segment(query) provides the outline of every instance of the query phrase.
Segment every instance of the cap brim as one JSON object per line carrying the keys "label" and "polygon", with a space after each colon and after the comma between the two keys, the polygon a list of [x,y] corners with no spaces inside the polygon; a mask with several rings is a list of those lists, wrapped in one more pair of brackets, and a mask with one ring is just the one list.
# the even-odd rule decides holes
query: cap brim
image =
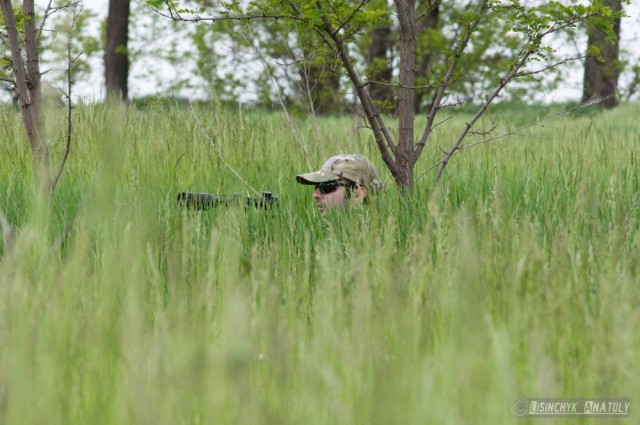
{"label": "cap brim", "polygon": [[296,176],[296,179],[298,183],[306,185],[311,185],[333,181],[338,180],[342,177],[338,175],[324,171],[317,171],[315,172],[307,173]]}

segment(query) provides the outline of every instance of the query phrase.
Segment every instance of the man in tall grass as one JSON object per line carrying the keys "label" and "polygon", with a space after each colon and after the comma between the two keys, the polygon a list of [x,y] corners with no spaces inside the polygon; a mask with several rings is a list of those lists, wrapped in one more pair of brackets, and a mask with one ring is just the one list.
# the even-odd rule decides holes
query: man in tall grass
{"label": "man in tall grass", "polygon": [[360,205],[368,203],[368,198],[376,194],[380,190],[381,184],[378,171],[374,165],[363,156],[358,154],[341,154],[332,157],[326,161],[319,171],[297,175],[296,179],[299,183],[307,185],[315,185],[313,197],[321,214],[325,215],[329,209],[346,208],[352,205]]}

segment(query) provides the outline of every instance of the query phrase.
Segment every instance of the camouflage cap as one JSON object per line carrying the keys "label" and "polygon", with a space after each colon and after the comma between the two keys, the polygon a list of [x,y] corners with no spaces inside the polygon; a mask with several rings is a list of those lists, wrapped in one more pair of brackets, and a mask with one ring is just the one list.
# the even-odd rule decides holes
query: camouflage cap
{"label": "camouflage cap", "polygon": [[378,171],[374,165],[362,155],[358,154],[341,154],[332,157],[326,161],[319,171],[302,174],[296,176],[296,180],[301,184],[312,185],[338,180],[343,178],[351,181],[359,185],[365,186],[370,193],[375,194],[381,189],[381,183]]}

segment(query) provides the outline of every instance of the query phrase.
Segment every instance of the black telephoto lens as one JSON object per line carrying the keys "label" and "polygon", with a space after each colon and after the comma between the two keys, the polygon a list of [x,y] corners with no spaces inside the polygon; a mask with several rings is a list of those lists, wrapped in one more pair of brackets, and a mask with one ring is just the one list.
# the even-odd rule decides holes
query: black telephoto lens
{"label": "black telephoto lens", "polygon": [[206,193],[200,193],[180,192],[177,200],[178,206],[186,206],[188,209],[203,210],[211,208],[217,205],[217,197],[213,195]]}

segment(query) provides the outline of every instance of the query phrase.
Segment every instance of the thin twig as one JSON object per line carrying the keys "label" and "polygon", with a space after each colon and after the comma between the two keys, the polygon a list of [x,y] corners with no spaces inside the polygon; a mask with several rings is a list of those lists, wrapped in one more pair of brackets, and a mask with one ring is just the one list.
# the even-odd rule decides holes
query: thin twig
{"label": "thin twig", "polygon": [[587,57],[586,55],[580,55],[576,56],[568,57],[556,63],[549,64],[546,66],[533,71],[528,71],[517,73],[516,72],[515,77],[526,77],[535,75],[552,69],[569,62],[583,59]]}
{"label": "thin twig", "polygon": [[433,85],[429,84],[425,85],[413,86],[403,85],[399,83],[388,83],[380,81],[373,80],[369,80],[363,84],[363,87],[370,85],[376,85],[392,87],[400,89],[402,88],[413,89],[434,89],[442,87],[445,84],[439,84]]}
{"label": "thin twig", "polygon": [[64,94],[67,101],[67,124],[66,145],[60,165],[51,185],[51,192],[53,192],[61,176],[69,156],[72,137],[73,126],[72,123],[72,111],[73,107],[71,98],[73,82],[72,77],[72,66],[79,57],[80,57],[81,53],[72,58],[72,48],[73,32],[78,18],[83,8],[82,4],[74,3],[72,7],[74,8],[73,15],[68,33],[67,46],[67,67],[66,71],[67,77],[67,90]]}
{"label": "thin twig", "polygon": [[[571,109],[560,111],[554,114],[548,115],[517,128],[509,131],[500,135],[478,141],[464,146],[460,145],[454,151],[451,156],[453,156],[461,152],[482,144],[493,142],[497,140],[515,135],[524,130],[537,125],[541,124],[541,123],[550,119],[562,116],[575,112],[576,110],[584,108],[601,102],[604,99],[599,99],[587,103],[579,105]],[[417,180],[439,165],[443,164],[444,159],[437,162],[429,167],[417,176],[415,180]]]}
{"label": "thin twig", "polygon": [[[507,75],[501,78],[497,87],[486,99],[480,108],[473,117],[470,122],[466,123],[465,127],[449,151],[443,159],[434,180],[438,181],[442,175],[451,157],[460,151],[463,139],[467,136],[470,130],[475,123],[484,113],[495,99],[500,96],[503,89],[515,78],[535,74],[551,68],[556,64],[551,64],[539,70],[526,72],[519,72],[524,67],[535,50],[525,46],[517,56],[519,58],[513,65]],[[555,24],[545,31],[541,31],[530,37],[528,44],[541,41],[540,40],[545,36],[565,28],[572,23],[578,22],[578,17],[574,20],[568,21],[559,25]],[[558,63],[558,65],[567,62],[573,58],[566,58]],[[419,149],[420,151],[424,144],[420,144]],[[421,143],[425,141],[424,138]]]}
{"label": "thin twig", "polygon": [[368,92],[362,86],[362,81],[357,73],[347,48],[342,40],[333,34],[331,23],[320,1],[315,1],[316,7],[321,14],[324,25],[324,29],[332,41],[339,55],[341,61],[357,94],[373,132],[375,141],[380,151],[383,160],[393,175],[400,175],[399,167],[395,160],[397,156],[397,150],[392,138],[388,131],[380,114],[375,106]]}
{"label": "thin twig", "polygon": [[521,57],[510,72],[505,77],[501,78],[497,88],[488,96],[479,109],[469,122],[466,123],[464,128],[451,148],[445,157],[434,179],[438,181],[440,178],[451,157],[458,151],[462,141],[477,121],[486,111],[491,103],[499,96],[502,91],[510,82],[514,78],[516,73],[524,66],[527,60],[532,53],[531,51],[527,50],[522,52]]}
{"label": "thin twig", "polygon": [[434,124],[432,128],[434,128],[434,129],[439,126],[443,124],[453,118],[456,115],[452,115],[443,119],[439,122]]}
{"label": "thin twig", "polygon": [[[212,23],[222,21],[239,21],[262,20],[267,20],[272,19],[276,20],[283,19],[289,19],[305,23],[309,21],[298,16],[290,15],[270,15],[264,14],[260,15],[224,16],[203,16],[197,15],[194,17],[185,17],[181,15],[169,5],[168,6],[169,13],[163,12],[161,10],[151,7],[151,10],[160,16],[170,19],[176,22],[180,21],[196,23],[201,22],[207,22]],[[228,13],[223,11],[219,13]]]}
{"label": "thin twig", "polygon": [[37,38],[37,43],[39,47],[40,45],[40,37],[43,31],[44,26],[49,15],[50,15],[51,5],[53,1],[54,0],[49,0],[48,4],[47,5],[43,14],[43,17],[39,27]]}
{"label": "thin twig", "polygon": [[[350,22],[357,12],[367,3],[368,3],[368,0],[361,0],[359,4],[358,4],[356,8],[354,8],[352,12],[347,19],[343,21],[341,25],[335,29],[332,35],[337,35],[347,23],[351,23]],[[337,12],[336,15],[337,17]]]}
{"label": "thin twig", "polygon": [[432,12],[435,8],[439,7],[439,0],[434,1],[432,4],[432,0],[428,0],[428,7],[420,13],[417,13],[416,20],[416,22],[422,19]]}
{"label": "thin twig", "polygon": [[416,146],[415,153],[417,159],[420,156],[424,148],[433,128],[433,124],[436,115],[441,106],[441,102],[447,88],[451,83],[463,52],[467,47],[481,19],[488,9],[488,2],[483,0],[477,12],[477,18],[468,25],[467,30],[463,37],[454,49],[454,58],[451,62],[438,92],[435,96],[423,133]]}

